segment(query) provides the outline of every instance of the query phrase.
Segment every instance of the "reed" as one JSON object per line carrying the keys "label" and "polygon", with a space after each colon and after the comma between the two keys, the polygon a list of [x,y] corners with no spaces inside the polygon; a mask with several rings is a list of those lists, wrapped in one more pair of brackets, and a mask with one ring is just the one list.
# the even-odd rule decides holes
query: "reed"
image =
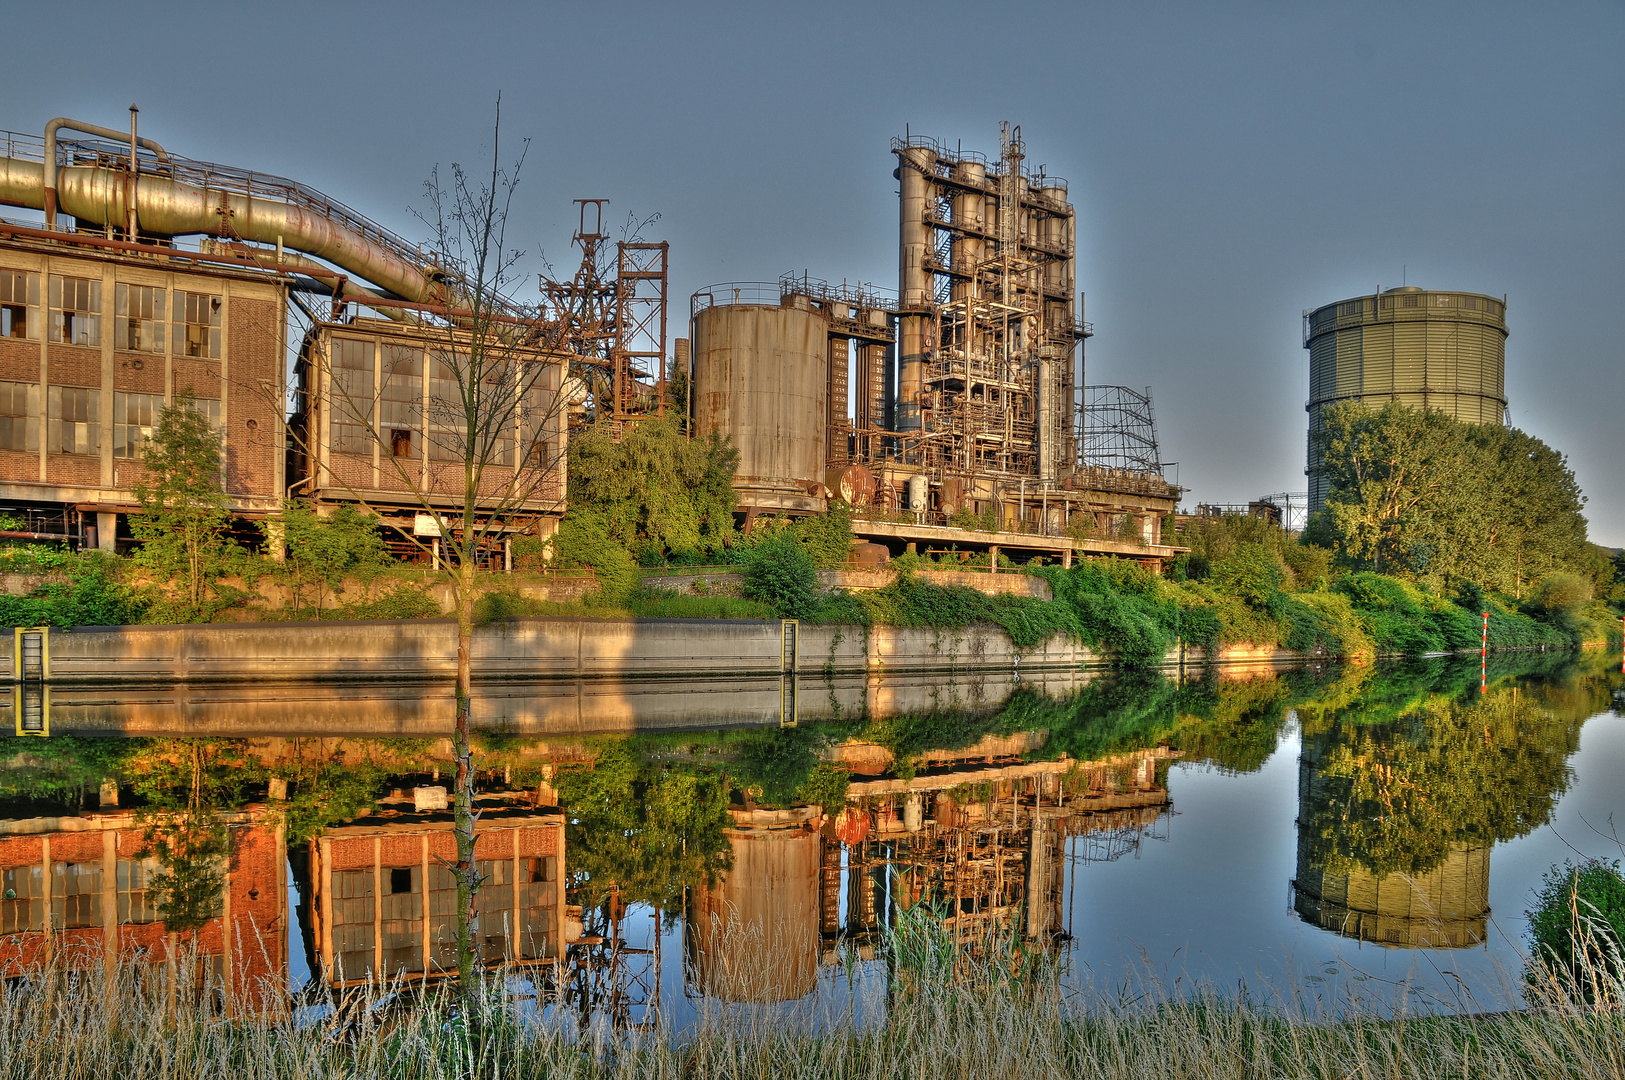
{"label": "reed", "polygon": [[443,989],[410,994],[401,986],[378,986],[303,1007],[278,996],[249,1009],[211,992],[175,992],[202,984],[188,962],[77,970],[61,957],[0,985],[0,1079],[58,1078],[62,1080],[235,1077],[251,1080],[424,1077],[701,1078],[727,1080],[1017,1080],[1021,1078],[1236,1078],[1528,1078],[1625,1077],[1625,1025],[1617,982],[1609,999],[1568,993],[1562,978],[1531,981],[1524,1011],[1472,1017],[1427,1015],[1347,999],[1328,1009],[1293,993],[1272,1001],[1217,991],[1172,992],[1150,983],[1125,991],[1067,995],[1043,953],[946,950],[918,935],[888,952],[890,991],[879,996],[880,1017],[852,1005],[823,1012],[804,1007],[701,1003],[691,1024],[626,1032],[576,1025],[493,983],[472,1007]]}

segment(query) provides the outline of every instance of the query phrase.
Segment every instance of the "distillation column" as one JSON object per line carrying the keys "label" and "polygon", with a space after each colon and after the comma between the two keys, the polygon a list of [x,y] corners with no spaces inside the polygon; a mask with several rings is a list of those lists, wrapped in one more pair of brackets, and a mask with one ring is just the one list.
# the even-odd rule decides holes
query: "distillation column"
{"label": "distillation column", "polygon": [[933,249],[927,220],[932,200],[936,155],[927,148],[910,146],[900,152],[900,283],[898,340],[898,376],[894,422],[897,432],[913,432],[921,428],[920,398],[926,361],[929,309],[934,300],[929,262]]}

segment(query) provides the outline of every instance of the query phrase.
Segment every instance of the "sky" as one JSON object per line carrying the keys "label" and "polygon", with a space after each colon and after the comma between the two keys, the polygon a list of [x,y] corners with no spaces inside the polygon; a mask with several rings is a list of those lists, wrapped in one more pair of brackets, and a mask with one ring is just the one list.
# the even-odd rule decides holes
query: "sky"
{"label": "sky", "polygon": [[435,166],[488,160],[499,93],[504,148],[531,140],[509,228],[533,258],[572,268],[573,198],[608,198],[611,222],[660,215],[645,237],[670,240],[674,317],[706,283],[776,279],[787,270],[896,288],[898,212],[890,139],[906,130],[995,156],[1001,120],[1021,125],[1031,164],[1067,179],[1078,216],[1078,276],[1096,336],[1087,343],[1087,382],[1152,388],[1163,459],[1175,463],[1187,506],[1304,489],[1308,360],[1301,339],[1303,310],[1401,283],[1508,296],[1506,382],[1513,423],[1566,453],[1586,495],[1593,541],[1625,547],[1625,480],[1618,434],[1625,388],[1619,313],[1625,298],[1625,4],[958,4],[367,4],[189,5],[79,3],[71,36],[50,4],[19,5],[5,16],[8,40],[57,46],[10,50],[0,74],[0,129],[37,133],[56,115],[122,128],[138,102],[142,132],[178,154],[298,178],[416,241],[426,230],[410,212]]}

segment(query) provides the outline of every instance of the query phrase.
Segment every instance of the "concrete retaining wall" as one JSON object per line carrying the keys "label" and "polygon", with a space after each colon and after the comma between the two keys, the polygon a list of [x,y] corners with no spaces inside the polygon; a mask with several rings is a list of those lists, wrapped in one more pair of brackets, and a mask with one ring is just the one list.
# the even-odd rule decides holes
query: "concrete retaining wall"
{"label": "concrete retaining wall", "polygon": [[[949,631],[925,628],[802,626],[792,660],[783,657],[786,625],[779,620],[539,618],[514,620],[476,629],[473,656],[474,678],[481,680],[618,680],[735,677],[777,678],[780,674],[885,676],[928,673],[1074,671],[1107,666],[1108,658],[1060,635],[1030,648],[1017,648],[1000,628],[982,626]],[[66,685],[252,681],[354,682],[447,680],[455,677],[456,629],[453,620],[441,619],[356,622],[267,623],[85,628],[50,634],[50,681]],[[1241,647],[1223,649],[1218,661],[1271,664],[1302,659],[1289,651]],[[11,671],[12,635],[0,634],[0,673]],[[1200,650],[1189,650],[1187,663],[1205,663]]]}

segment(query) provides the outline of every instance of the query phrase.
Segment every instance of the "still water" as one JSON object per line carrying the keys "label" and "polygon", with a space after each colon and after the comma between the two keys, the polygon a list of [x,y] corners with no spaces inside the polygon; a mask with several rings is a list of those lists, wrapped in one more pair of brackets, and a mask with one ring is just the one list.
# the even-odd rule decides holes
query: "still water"
{"label": "still water", "polygon": [[[1076,678],[868,688],[859,696],[803,678],[796,726],[718,718],[719,687],[695,687],[686,717],[671,687],[651,722],[623,717],[530,728],[493,722],[478,738],[480,959],[553,1007],[622,1024],[690,1015],[699,1000],[844,1003],[886,982],[881,948],[900,922],[971,951],[994,937],[1055,956],[1073,987],[1197,981],[1424,998],[1431,1007],[1476,1010],[1506,1005],[1523,952],[1524,910],[1547,867],[1574,856],[1622,857],[1613,822],[1625,813],[1625,726],[1618,658],[1594,654],[1501,657],[1481,693],[1477,663],[1446,659],[1387,666]],[[59,692],[49,737],[10,737],[0,749],[0,966],[9,975],[56,954],[78,963],[153,962],[195,946],[206,974],[244,1001],[288,994],[313,1004],[379,973],[412,982],[455,968],[449,742],[432,734],[440,687],[294,693],[171,687],[90,698]],[[507,686],[486,697],[511,701],[560,691]]]}

